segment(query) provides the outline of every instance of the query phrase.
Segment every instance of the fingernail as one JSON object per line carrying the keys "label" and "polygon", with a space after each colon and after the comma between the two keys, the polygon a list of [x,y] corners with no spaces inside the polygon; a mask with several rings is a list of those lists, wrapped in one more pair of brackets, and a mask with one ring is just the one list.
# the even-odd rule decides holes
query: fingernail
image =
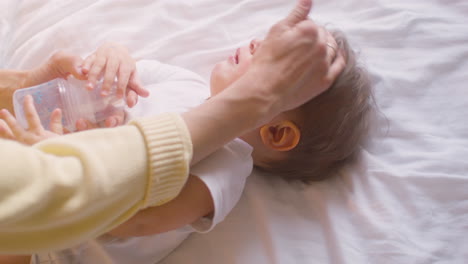
{"label": "fingernail", "polygon": [[92,90],[94,88],[92,84],[93,83],[88,82],[86,86],[86,87],[88,90]]}
{"label": "fingernail", "polygon": [[102,90],[101,92],[101,96],[108,96],[109,95],[109,91],[105,90]]}

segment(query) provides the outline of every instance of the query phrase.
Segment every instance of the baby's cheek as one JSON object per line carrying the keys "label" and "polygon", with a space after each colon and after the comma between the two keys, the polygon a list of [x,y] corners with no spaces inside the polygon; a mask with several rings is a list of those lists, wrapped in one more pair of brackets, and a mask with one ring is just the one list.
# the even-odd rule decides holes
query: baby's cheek
{"label": "baby's cheek", "polygon": [[228,70],[222,63],[218,63],[214,68],[211,75],[210,86],[210,91],[212,96],[213,96],[219,93],[227,87],[230,83],[230,79],[232,79],[232,72],[228,71]]}
{"label": "baby's cheek", "polygon": [[251,64],[251,60],[249,60],[247,61],[241,65],[240,65],[237,78],[239,78],[246,73],[249,68]]}

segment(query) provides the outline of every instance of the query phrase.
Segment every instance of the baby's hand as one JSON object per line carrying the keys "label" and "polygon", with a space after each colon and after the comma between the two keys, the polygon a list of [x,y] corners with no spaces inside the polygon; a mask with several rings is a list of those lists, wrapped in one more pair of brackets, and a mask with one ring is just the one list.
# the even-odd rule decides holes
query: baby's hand
{"label": "baby's hand", "polygon": [[132,108],[137,102],[138,96],[146,97],[149,96],[148,90],[144,89],[137,75],[136,68],[136,62],[130,55],[127,48],[115,43],[106,43],[98,48],[95,52],[86,58],[82,66],[82,73],[87,74],[88,80],[87,88],[92,89],[95,87],[98,79],[103,75],[103,82],[101,94],[105,96],[109,94],[117,76],[117,96],[121,98],[126,94],[127,105]]}
{"label": "baby's hand", "polygon": [[8,110],[4,109],[0,111],[0,137],[2,138],[15,140],[23,144],[32,145],[48,138],[55,137],[63,134],[62,114],[60,109],[56,109],[52,112],[50,122],[50,131],[44,129],[41,123],[33,102],[33,98],[29,95],[27,95],[24,100],[24,109],[29,128],[25,129],[20,126],[15,118]]}

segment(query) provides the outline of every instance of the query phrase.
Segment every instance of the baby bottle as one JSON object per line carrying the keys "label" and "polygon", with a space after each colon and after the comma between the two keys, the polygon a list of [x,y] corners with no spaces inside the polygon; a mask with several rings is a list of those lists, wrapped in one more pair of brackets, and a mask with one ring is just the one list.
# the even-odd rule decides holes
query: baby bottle
{"label": "baby bottle", "polygon": [[102,123],[105,119],[117,111],[123,110],[125,106],[124,100],[117,98],[115,84],[112,88],[110,95],[104,97],[100,95],[102,81],[98,83],[92,91],[89,91],[85,88],[86,82],[72,78],[66,80],[58,78],[43,84],[27,88],[16,90],[13,96],[13,103],[15,115],[17,120],[22,127],[27,128],[28,126],[23,107],[24,97],[29,94],[33,97],[35,106],[43,127],[49,129],[50,116],[54,109],[59,108],[62,110],[62,116],[63,127],[71,132],[76,131],[75,122],[82,118],[96,124]]}

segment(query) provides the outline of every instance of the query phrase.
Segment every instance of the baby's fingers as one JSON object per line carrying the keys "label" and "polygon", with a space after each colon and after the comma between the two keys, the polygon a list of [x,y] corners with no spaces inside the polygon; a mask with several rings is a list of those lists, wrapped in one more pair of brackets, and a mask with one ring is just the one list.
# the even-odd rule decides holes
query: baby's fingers
{"label": "baby's fingers", "polygon": [[117,89],[117,96],[121,99],[124,95],[128,85],[131,74],[132,74],[133,68],[129,65],[125,63],[122,63],[120,66],[119,71]]}
{"label": "baby's fingers", "polygon": [[120,112],[116,112],[112,115],[108,117],[105,121],[105,127],[109,128],[119,126],[123,124],[125,120],[125,112],[123,111],[118,111]]}
{"label": "baby's fingers", "polygon": [[7,124],[6,123],[6,122],[1,119],[0,120],[0,138],[9,139],[15,139],[15,138],[11,130]]}
{"label": "baby's fingers", "polygon": [[37,112],[34,105],[34,101],[31,95],[27,95],[24,99],[24,105],[25,115],[29,128],[29,130],[40,133],[44,130]]}
{"label": "baby's fingers", "polygon": [[77,131],[83,131],[91,129],[97,128],[99,127],[95,124],[94,124],[87,120],[82,118],[82,119],[77,120],[76,124],[75,124]]}
{"label": "baby's fingers", "polygon": [[119,60],[115,57],[109,57],[107,61],[103,83],[101,90],[101,95],[105,96],[109,95],[116,78],[117,72],[119,69]]}
{"label": "baby's fingers", "polygon": [[93,64],[96,57],[96,55],[95,54],[91,54],[86,58],[81,67],[82,69],[82,73],[84,74],[88,74]]}
{"label": "baby's fingers", "polygon": [[149,96],[150,92],[146,89],[143,86],[136,70],[135,70],[131,76],[129,82],[129,87],[134,91],[135,91],[138,96],[145,97],[145,98]]}
{"label": "baby's fingers", "polygon": [[4,109],[3,108],[0,112],[0,119],[4,119],[3,120],[10,129],[15,138],[20,138],[25,132],[25,130],[18,124],[16,120],[13,116],[8,110]]}
{"label": "baby's fingers", "polygon": [[50,126],[49,124],[50,130],[50,131],[57,134],[62,135],[64,132],[62,121],[62,113],[60,109],[58,108],[52,112],[50,120]]}
{"label": "baby's fingers", "polygon": [[88,82],[87,87],[88,89],[92,89],[94,88],[96,84],[98,79],[102,73],[107,61],[108,60],[104,57],[97,57],[95,61],[90,70],[88,74]]}
{"label": "baby's fingers", "polygon": [[138,96],[135,91],[128,89],[126,91],[126,102],[128,106],[129,107],[131,108],[137,104],[138,100]]}

